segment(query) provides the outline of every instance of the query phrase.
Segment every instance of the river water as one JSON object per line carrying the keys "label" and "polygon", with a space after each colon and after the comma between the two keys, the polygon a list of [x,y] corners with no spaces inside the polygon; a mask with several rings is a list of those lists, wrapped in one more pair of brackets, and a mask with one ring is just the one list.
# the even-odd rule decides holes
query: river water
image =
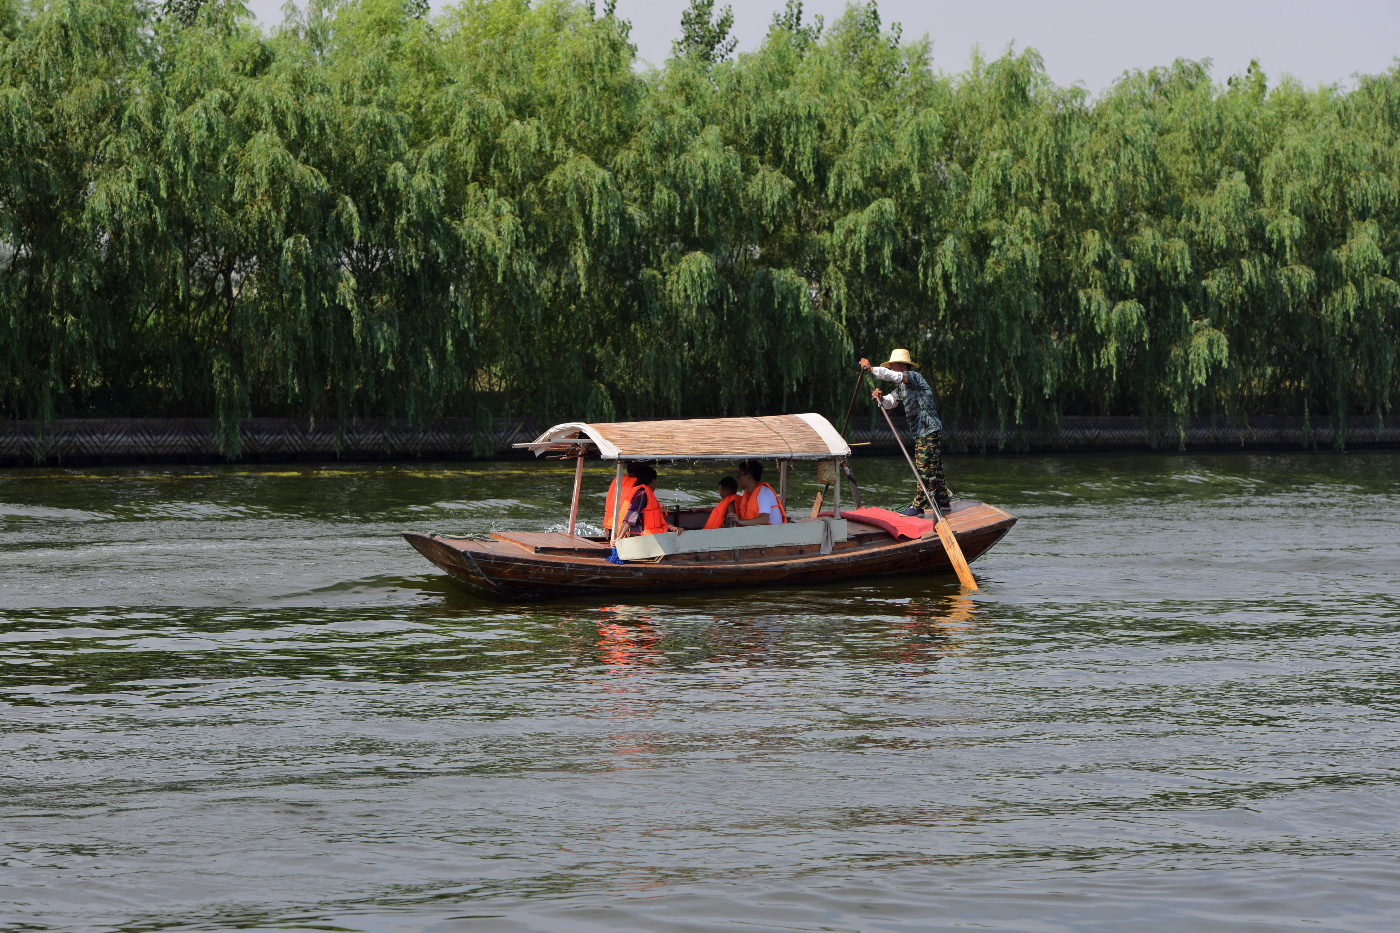
{"label": "river water", "polygon": [[[463,533],[550,526],[566,517],[571,469],[559,463],[18,470],[0,476],[0,930],[700,931],[705,930],[864,931],[954,929],[1115,931],[1392,930],[1400,923],[1400,455],[1314,454],[951,459],[955,489],[1015,511],[1022,521],[975,568],[983,590],[968,599],[950,576],[799,589],[681,593],[624,602],[492,604],[457,590],[397,537],[399,528]],[[901,505],[911,490],[901,461],[864,459],[854,464],[875,504]],[[711,500],[712,472],[665,470],[660,483],[673,500]],[[588,472],[586,516],[597,520],[606,473]],[[812,478],[795,475],[792,500],[810,503]]]}

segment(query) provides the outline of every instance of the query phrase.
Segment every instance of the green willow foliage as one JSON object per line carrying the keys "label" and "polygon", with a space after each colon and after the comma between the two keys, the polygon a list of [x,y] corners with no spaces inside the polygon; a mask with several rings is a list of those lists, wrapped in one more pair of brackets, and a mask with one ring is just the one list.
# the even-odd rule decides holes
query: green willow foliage
{"label": "green willow foliage", "polygon": [[1051,84],[1035,52],[1011,53],[950,78],[932,70],[929,43],[883,28],[875,4],[855,5],[828,27],[790,1],[757,51],[733,56],[728,11],[695,0],[664,69],[639,70],[626,21],[572,0],[469,0],[431,17],[423,0],[318,1],[265,35],[236,0],[0,0],[0,417],[213,414],[234,454],[238,418],[251,414],[610,418],[842,409],[856,357],[906,344],[923,362],[948,415],[1008,425],[1053,424],[1062,413],[1138,413],[1178,424],[1195,414],[1301,413],[1337,419],[1385,414],[1397,401],[1400,310],[1400,68],[1343,91],[1285,83],[1270,93],[1256,68],[1221,87],[1195,62],[1128,74],[1099,98]]}

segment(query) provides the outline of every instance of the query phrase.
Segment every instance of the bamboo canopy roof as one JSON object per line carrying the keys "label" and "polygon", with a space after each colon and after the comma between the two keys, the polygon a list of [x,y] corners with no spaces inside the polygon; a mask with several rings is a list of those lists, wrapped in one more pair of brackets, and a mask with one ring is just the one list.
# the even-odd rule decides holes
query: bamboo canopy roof
{"label": "bamboo canopy roof", "polygon": [[790,460],[822,460],[850,456],[850,448],[837,430],[820,414],[808,413],[787,415],[735,418],[603,423],[566,423],[553,426],[531,443],[514,445],[533,450],[537,456],[551,452],[562,453],[592,446],[602,459],[627,461],[644,460],[732,460],[744,458]]}

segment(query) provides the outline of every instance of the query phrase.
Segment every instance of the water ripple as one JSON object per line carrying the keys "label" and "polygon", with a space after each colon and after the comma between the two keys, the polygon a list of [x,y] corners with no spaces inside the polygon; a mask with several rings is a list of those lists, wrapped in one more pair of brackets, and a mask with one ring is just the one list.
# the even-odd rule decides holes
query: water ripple
{"label": "water ripple", "polygon": [[[961,927],[1039,931],[1389,930],[1400,911],[1400,681],[1393,650],[1400,623],[1400,475],[1393,457],[1246,456],[951,460],[959,486],[1024,516],[1012,536],[976,566],[984,590],[968,598],[947,578],[514,606],[488,603],[454,589],[394,535],[424,518],[472,534],[504,519],[545,528],[562,520],[571,468],[510,464],[407,468],[18,471],[5,477],[0,523],[0,930],[688,931],[730,929],[906,931]],[[899,462],[858,461],[869,494],[894,500],[907,491]],[[664,483],[708,502],[711,473],[674,470]],[[816,491],[798,471],[794,496]]]}

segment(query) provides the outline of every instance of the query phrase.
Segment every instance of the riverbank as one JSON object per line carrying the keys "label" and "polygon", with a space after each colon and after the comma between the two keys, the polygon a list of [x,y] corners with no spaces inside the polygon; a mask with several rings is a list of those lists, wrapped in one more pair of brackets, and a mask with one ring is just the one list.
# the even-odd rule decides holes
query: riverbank
{"label": "riverbank", "polygon": [[[249,418],[242,421],[239,456],[230,461],[244,463],[509,459],[529,456],[511,446],[537,437],[543,426],[529,418],[498,419],[480,432],[471,419],[449,419],[416,426],[401,420],[369,419],[346,422],[300,418]],[[1196,419],[1181,438],[1170,422],[1129,416],[1068,416],[1054,429],[1004,429],[964,422],[950,432],[954,451],[1025,453],[1160,451],[1293,450],[1333,448],[1336,428],[1325,419],[1306,423],[1302,417],[1264,416],[1240,424],[1222,419]],[[228,462],[211,419],[110,419],[60,419],[50,424],[37,421],[13,421],[0,424],[0,467],[67,466]],[[1400,448],[1400,417],[1388,417],[1378,424],[1373,418],[1355,419],[1346,426],[1346,448]],[[890,453],[896,450],[884,425],[857,421],[847,433],[858,454]]]}

